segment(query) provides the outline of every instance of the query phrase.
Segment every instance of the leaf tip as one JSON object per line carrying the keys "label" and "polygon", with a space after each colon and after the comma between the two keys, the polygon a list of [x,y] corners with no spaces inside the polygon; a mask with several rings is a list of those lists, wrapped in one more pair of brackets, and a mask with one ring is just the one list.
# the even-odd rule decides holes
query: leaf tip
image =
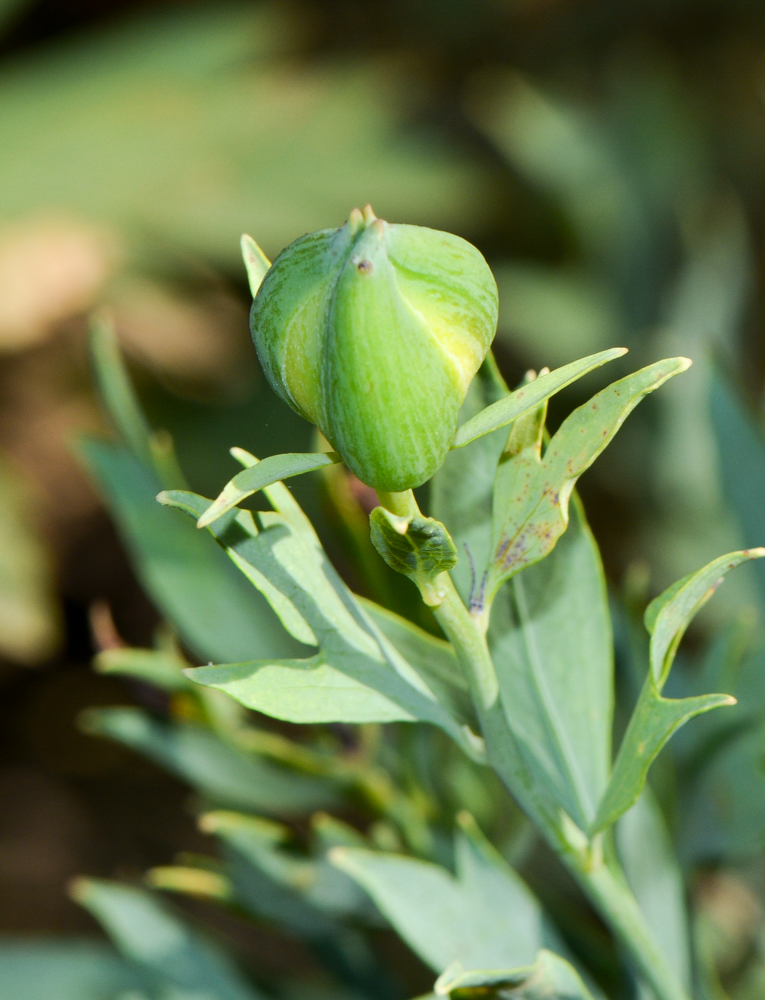
{"label": "leaf tip", "polygon": [[196,526],[199,529],[207,527],[220,516],[220,512],[215,509],[215,502],[197,519]]}
{"label": "leaf tip", "polygon": [[73,901],[83,905],[86,898],[87,898],[90,881],[86,876],[76,876],[68,882],[66,889],[67,894]]}

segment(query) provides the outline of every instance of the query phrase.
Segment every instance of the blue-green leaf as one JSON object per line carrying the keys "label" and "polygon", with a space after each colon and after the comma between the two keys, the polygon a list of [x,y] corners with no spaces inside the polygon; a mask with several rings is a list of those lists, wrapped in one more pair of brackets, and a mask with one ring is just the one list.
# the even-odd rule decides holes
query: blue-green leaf
{"label": "blue-green leaf", "polygon": [[254,656],[286,657],[299,655],[304,647],[290,638],[266,602],[208,539],[156,503],[155,496],[162,486],[156,475],[122,446],[87,438],[79,441],[79,451],[88,469],[105,496],[134,562],[139,578],[160,610],[175,626],[183,640],[200,660],[238,661]]}
{"label": "blue-green leaf", "polygon": [[649,672],[623,739],[608,786],[605,792],[592,827],[593,832],[607,827],[636,802],[643,788],[650,765],[676,729],[695,716],[717,707],[735,704],[735,698],[720,693],[673,700],[662,698],[661,693],[669,673],[680,640],[689,622],[702,605],[709,599],[727,572],[744,562],[765,555],[765,549],[753,549],[731,553],[718,559],[674,584],[650,604],[645,615],[646,626],[651,635]]}
{"label": "blue-green leaf", "polygon": [[0,937],[0,1000],[104,1000],[108,1000],[133,990],[137,993],[146,983],[138,970],[123,959],[106,943],[81,938],[15,937]]}
{"label": "blue-green leaf", "polygon": [[468,968],[498,968],[532,964],[539,948],[552,937],[537,901],[522,881],[481,835],[471,818],[463,814],[462,829],[456,837],[456,877],[440,866],[413,858],[350,848],[337,848],[330,853],[330,859],[367,890],[379,908],[414,951],[437,972],[442,972],[457,959]]}
{"label": "blue-green leaf", "polygon": [[765,548],[754,548],[726,554],[713,561],[702,569],[690,574],[678,581],[651,602],[645,612],[645,625],[651,637],[650,648],[650,665],[652,678],[660,692],[668,676],[679,643],[689,623],[698,611],[711,597],[728,572],[745,562],[765,556]]}
{"label": "blue-green leaf", "polygon": [[[391,644],[346,587],[321,549],[278,512],[231,511],[210,526],[217,539],[242,569],[253,568],[286,598],[310,627],[320,647],[317,656],[301,663],[266,661],[201,668],[187,673],[196,681],[224,688],[233,681],[231,693],[251,706],[292,721],[364,721],[421,720],[440,726],[472,753],[464,731],[464,720],[455,719],[438,701],[424,677]],[[210,502],[188,492],[163,493],[163,503],[175,505],[197,519]]]}
{"label": "blue-green leaf", "polygon": [[[637,802],[620,818],[615,828],[618,855],[628,882],[648,924],[653,930],[655,939],[686,990],[690,988],[691,969],[690,940],[683,877],[670,836],[659,806],[647,785]],[[643,985],[641,1000],[648,1000],[654,995]]]}
{"label": "blue-green leaf", "polygon": [[501,709],[529,776],[524,785],[549,803],[553,812],[561,806],[583,830],[593,818],[609,778],[613,700],[613,660],[611,628],[604,574],[597,545],[586,522],[580,502],[574,498],[569,529],[545,559],[514,577],[499,593],[493,605],[488,639],[499,682]]}
{"label": "blue-green leaf", "polygon": [[251,495],[282,480],[340,462],[340,456],[333,452],[328,453],[292,453],[271,456],[237,474],[226,486],[218,497],[199,518],[197,524],[199,528],[206,527]]}
{"label": "blue-green leaf", "polygon": [[331,783],[286,769],[252,755],[246,755],[220,740],[211,730],[192,723],[161,724],[139,709],[127,708],[88,709],[83,718],[83,725],[87,732],[112,738],[143,754],[189,783],[212,802],[225,806],[274,814],[293,814],[331,807],[340,797]]}
{"label": "blue-green leaf", "polygon": [[[610,385],[568,416],[549,443],[542,459],[536,446],[525,448],[518,453],[508,452],[500,462],[494,489],[492,555],[489,565],[485,599],[490,602],[502,582],[547,555],[567,527],[569,499],[577,479],[595,460],[610,442],[629,414],[647,394],[658,388],[668,379],[688,368],[691,362],[682,357],[658,362]],[[528,391],[544,380],[544,376],[528,384]]]}
{"label": "blue-green leaf", "polygon": [[[213,812],[202,817],[200,823],[202,829],[219,837],[229,850],[231,878],[235,889],[244,905],[259,916],[273,920],[299,934],[315,939],[337,934],[340,928],[337,917],[369,918],[375,913],[366,896],[355,882],[324,859],[325,848],[320,848],[315,856],[301,856],[283,847],[292,837],[288,829],[262,819],[231,812]],[[356,834],[355,840],[364,843],[363,838]]]}
{"label": "blue-green leaf", "polygon": [[[717,439],[720,468],[720,482],[742,528],[744,545],[749,546],[765,545],[765,442],[753,418],[720,373],[713,373],[710,388],[711,413],[715,435]],[[759,586],[761,602],[765,605],[765,563],[757,563],[752,567]]]}
{"label": "blue-green leaf", "polygon": [[71,889],[74,898],[100,922],[123,955],[169,986],[195,997],[203,996],[212,1000],[256,1000],[263,995],[253,988],[218,949],[186,926],[150,892],[104,880],[80,878]]}
{"label": "blue-green leaf", "polygon": [[469,720],[473,730],[478,731],[468,684],[453,648],[450,643],[436,637],[396,614],[364,598],[356,598],[375,624],[404,658],[422,676],[441,704],[448,708],[454,717]]}
{"label": "blue-green leaf", "polygon": [[482,436],[507,425],[536,408],[556,393],[594,369],[627,353],[627,348],[613,348],[576,361],[539,377],[492,404],[471,418],[457,430],[452,448],[460,448]]}

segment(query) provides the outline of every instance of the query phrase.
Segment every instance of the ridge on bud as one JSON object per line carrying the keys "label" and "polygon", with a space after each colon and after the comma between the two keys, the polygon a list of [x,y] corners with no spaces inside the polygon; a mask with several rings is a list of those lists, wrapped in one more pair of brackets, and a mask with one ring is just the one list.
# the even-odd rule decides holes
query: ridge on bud
{"label": "ridge on bud", "polygon": [[431,477],[446,458],[457,424],[458,412],[471,381],[488,350],[497,327],[497,285],[480,251],[458,236],[422,227],[386,223],[367,206],[363,211],[354,209],[344,227],[312,233],[296,240],[277,257],[257,290],[251,313],[252,336],[266,376],[277,394],[319,429],[359,479],[375,488],[396,493],[419,485]]}

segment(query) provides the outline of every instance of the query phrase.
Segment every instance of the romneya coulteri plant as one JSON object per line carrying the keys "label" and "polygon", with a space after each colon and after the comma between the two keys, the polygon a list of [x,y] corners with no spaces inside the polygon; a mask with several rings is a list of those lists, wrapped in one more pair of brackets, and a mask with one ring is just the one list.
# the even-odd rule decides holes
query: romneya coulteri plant
{"label": "romneya coulteri plant", "polygon": [[[618,347],[527,378],[514,392],[507,388],[489,351],[497,322],[497,289],[489,267],[474,246],[451,234],[378,220],[369,206],[341,227],[298,238],[271,265],[249,236],[241,244],[254,299],[250,325],[262,368],[275,393],[321,432],[317,451],[257,457],[236,447],[231,452],[243,467],[213,502],[185,489],[168,437],[148,430],[107,327],[96,327],[93,343],[99,381],[125,445],[86,441],[81,449],[131,542],[145,582],[187,646],[214,662],[191,669],[167,635],[154,650],[114,650],[101,654],[99,668],[138,677],[168,691],[176,723],[169,730],[128,708],[92,712],[85,725],[141,749],[191,781],[210,803],[230,806],[202,814],[203,828],[218,835],[228,852],[226,869],[192,863],[152,872],[153,886],[203,895],[267,918],[323,946],[360,995],[380,996],[343,950],[347,927],[388,922],[437,974],[436,995],[585,999],[605,995],[586,959],[566,942],[530,890],[484,836],[457,793],[438,804],[438,770],[461,754],[474,785],[496,797],[495,774],[574,879],[612,934],[645,995],[661,1000],[689,1000],[696,986],[678,886],[661,904],[679,915],[671,932],[651,910],[650,893],[641,892],[640,851],[667,854],[668,841],[645,778],[672,733],[695,716],[735,702],[728,694],[706,693],[673,699],[662,696],[684,629],[730,569],[765,554],[765,548],[729,553],[682,579],[650,603],[644,617],[649,636],[642,688],[616,749],[612,750],[614,680],[612,631],[603,569],[574,486],[642,399],[691,365],[685,357],[660,360],[607,386],[570,414],[551,437],[544,429],[548,399],[573,382],[626,352]],[[333,567],[311,522],[282,481],[319,469],[334,477],[343,465],[380,499],[369,518],[370,541],[386,565],[413,583],[393,609],[353,594]],[[139,890],[83,879],[72,890],[106,925],[126,952],[172,988],[242,999],[257,994],[187,931],[170,958],[144,939],[146,926],[169,926],[170,917]],[[381,751],[381,723],[433,726],[430,792],[406,775],[406,740]],[[212,540],[143,499],[156,482],[161,504],[184,512],[208,532],[255,589],[247,599]],[[262,815],[312,814],[310,844],[299,857],[283,847],[292,834]],[[326,815],[351,799],[378,818],[366,834]],[[261,727],[243,709],[310,727],[304,743]],[[459,812],[452,848],[438,831],[437,810]],[[327,723],[360,727],[349,750]],[[358,509],[338,503],[360,545]],[[428,513],[422,512],[413,491],[429,482]],[[239,505],[259,494],[271,509],[249,510]],[[135,925],[121,915],[124,905],[142,915]]]}

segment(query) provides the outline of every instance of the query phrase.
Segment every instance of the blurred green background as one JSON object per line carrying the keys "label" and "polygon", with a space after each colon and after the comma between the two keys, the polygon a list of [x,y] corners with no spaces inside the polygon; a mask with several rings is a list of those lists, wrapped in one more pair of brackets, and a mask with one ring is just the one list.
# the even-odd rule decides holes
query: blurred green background
{"label": "blurred green background", "polygon": [[[262,454],[310,447],[310,430],[275,402],[259,373],[247,330],[248,295],[238,247],[240,232],[249,231],[271,257],[304,231],[342,224],[352,207],[370,202],[382,218],[452,230],[478,245],[497,274],[501,306],[496,355],[508,380],[620,343],[632,350],[616,375],[669,354],[686,354],[695,367],[641,407],[580,486],[615,594],[652,593],[742,541],[761,545],[758,481],[737,480],[749,457],[741,434],[758,435],[765,377],[765,6],[755,0],[447,0],[307,0],[301,3],[136,3],[129,0],[0,0],[0,933],[93,931],[91,919],[67,898],[63,886],[78,872],[130,879],[201,844],[183,785],[126,751],[78,733],[74,719],[85,706],[132,701],[136,691],[89,670],[90,656],[114,631],[129,644],[148,645],[158,616],[134,577],[114,529],[69,447],[78,431],[109,431],[93,390],[85,343],[87,316],[94,308],[109,309],[153,424],[171,429],[192,487],[210,496],[236,468],[226,451],[233,443]],[[762,581],[741,569],[713,605],[690,640],[700,645],[719,622],[752,617]],[[749,916],[741,935],[761,934],[762,910],[747,882],[701,897],[725,924],[725,904]],[[552,425],[604,381],[593,375],[554,400]],[[312,481],[298,487],[307,506],[321,518],[322,492]],[[283,944],[263,939],[264,961]]]}

